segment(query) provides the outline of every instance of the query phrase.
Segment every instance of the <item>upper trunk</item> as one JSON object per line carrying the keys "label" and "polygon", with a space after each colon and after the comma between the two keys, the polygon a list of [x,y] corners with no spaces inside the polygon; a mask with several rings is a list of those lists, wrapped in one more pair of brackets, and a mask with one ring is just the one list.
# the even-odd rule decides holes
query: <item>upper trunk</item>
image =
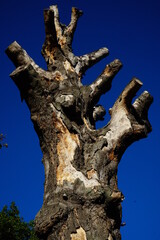
{"label": "upper trunk", "polygon": [[121,219],[121,202],[123,199],[123,195],[119,190],[117,186],[117,172],[118,164],[123,153],[130,144],[142,138],[146,137],[151,130],[151,126],[146,115],[152,102],[152,98],[146,90],[132,105],[132,100],[136,93],[142,85],[141,81],[134,77],[121,94],[110,111],[111,118],[108,124],[101,129],[95,130],[95,121],[102,120],[105,113],[104,108],[97,104],[102,94],[106,93],[111,87],[111,83],[114,77],[122,66],[120,60],[115,60],[106,66],[102,74],[91,84],[86,86],[82,85],[81,80],[83,75],[87,69],[100,60],[108,55],[108,48],[103,48],[92,53],[78,57],[73,54],[71,46],[78,18],[82,15],[82,11],[72,7],[71,23],[68,26],[62,25],[59,20],[59,16],[57,6],[51,6],[49,9],[44,11],[46,38],[42,50],[42,54],[46,61],[48,68],[47,72],[35,64],[35,63],[21,47],[18,43],[14,42],[8,48],[6,52],[17,68],[11,75],[11,77],[20,90],[21,96],[26,101],[31,113],[31,118],[39,138],[41,147],[43,154],[43,162],[45,169],[44,199],[42,208],[37,215],[35,221],[37,234],[42,239],[53,240],[57,239],[66,240],[72,239],[103,240],[121,239],[120,233]]}

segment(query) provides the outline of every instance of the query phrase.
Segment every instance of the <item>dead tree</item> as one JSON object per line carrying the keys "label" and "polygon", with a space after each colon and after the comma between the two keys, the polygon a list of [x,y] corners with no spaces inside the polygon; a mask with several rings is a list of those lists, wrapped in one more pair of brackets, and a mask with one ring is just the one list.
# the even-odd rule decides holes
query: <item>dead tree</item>
{"label": "dead tree", "polygon": [[123,153],[129,145],[138,140],[146,137],[151,130],[151,126],[148,120],[148,110],[152,102],[152,97],[146,90],[132,103],[133,98],[142,85],[142,82],[134,77],[120,95],[113,106],[109,111],[111,118],[107,125],[100,129],[95,129],[95,122],[104,118],[105,110],[102,106],[97,105],[101,95],[110,90],[113,78],[122,67],[122,63],[117,59],[106,65],[105,69],[93,83],[89,85],[82,85],[81,80],[86,70],[108,55],[108,48],[102,48],[94,52],[81,56],[75,56],[72,51],[72,42],[78,19],[82,15],[82,11],[72,7],[71,21],[68,26],[60,23],[58,10],[57,6],[52,6],[44,12],[44,16],[46,37],[42,49],[42,54],[48,66],[48,70],[46,71],[39,67],[21,46],[17,42],[13,42],[5,51],[16,67],[16,70],[11,73],[11,77],[19,89],[22,97],[26,102],[30,110],[32,122],[39,138],[41,149],[43,153],[43,162],[45,170],[45,178],[43,206],[37,215],[35,221],[36,231],[40,239],[53,240],[79,240],[77,239],[86,240],[117,240],[121,239],[120,231],[121,221],[121,201],[125,198],[117,186],[117,168]]}

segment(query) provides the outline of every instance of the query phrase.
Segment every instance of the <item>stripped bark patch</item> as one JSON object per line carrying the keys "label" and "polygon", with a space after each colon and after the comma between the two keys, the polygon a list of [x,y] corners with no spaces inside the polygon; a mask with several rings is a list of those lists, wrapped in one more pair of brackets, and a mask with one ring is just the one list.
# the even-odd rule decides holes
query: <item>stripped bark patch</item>
{"label": "stripped bark patch", "polygon": [[66,71],[69,71],[74,72],[74,70],[70,63],[67,61],[64,62],[64,69],[65,67]]}
{"label": "stripped bark patch", "polygon": [[113,240],[112,235],[111,237],[111,233],[110,235],[109,233],[108,240]]}
{"label": "stripped bark patch", "polygon": [[75,153],[77,147],[79,147],[79,140],[78,135],[74,134],[71,134],[67,129],[66,132],[62,134],[59,134],[59,141],[57,145],[57,152],[59,161],[59,165],[57,169],[57,185],[63,185],[63,182],[66,181],[72,183],[74,183],[76,179],[79,179],[84,183],[85,187],[94,187],[99,185],[99,181],[98,183],[97,179],[87,179],[82,172],[79,171],[74,168],[71,162],[73,161]]}
{"label": "stripped bark patch", "polygon": [[77,231],[77,233],[75,233],[71,234],[71,240],[87,240],[86,234],[83,228],[81,227],[75,231]]}
{"label": "stripped bark patch", "polygon": [[87,171],[87,175],[88,179],[92,179],[93,178],[98,179],[97,173],[94,169],[90,169],[92,170]]}

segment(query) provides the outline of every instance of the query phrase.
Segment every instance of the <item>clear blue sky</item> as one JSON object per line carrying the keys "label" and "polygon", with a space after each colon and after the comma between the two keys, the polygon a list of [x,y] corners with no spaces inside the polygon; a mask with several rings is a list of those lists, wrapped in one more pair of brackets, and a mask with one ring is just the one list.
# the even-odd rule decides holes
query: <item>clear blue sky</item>
{"label": "clear blue sky", "polygon": [[[154,130],[147,138],[135,143],[127,149],[120,163],[118,175],[119,187],[125,195],[125,199],[123,203],[123,220],[127,225],[121,229],[122,239],[135,240],[135,239],[156,240],[160,239],[159,223],[160,209],[159,205],[160,201],[160,160],[159,156],[160,142],[160,79],[159,75],[160,57],[160,0],[134,0],[126,1],[116,0],[112,1],[102,0],[95,1],[91,0],[79,0],[35,1],[31,0],[25,1],[1,0],[0,29],[1,33],[0,42],[0,63],[1,67],[0,82],[0,101],[1,105],[0,132],[4,132],[9,148],[0,150],[0,208],[6,204],[9,205],[11,201],[15,201],[26,221],[33,219],[40,208],[43,200],[43,191],[44,173],[43,166],[41,162],[42,154],[39,146],[39,142],[30,119],[30,115],[25,103],[21,103],[19,91],[9,77],[9,75],[15,68],[3,51],[15,40],[19,43],[40,66],[46,68],[45,63],[40,52],[45,37],[44,33],[43,10],[53,4],[58,4],[62,23],[68,23],[70,18],[71,7],[75,6],[84,11],[84,14],[79,20],[73,44],[73,49],[75,54],[80,55],[90,52],[105,46],[110,49],[110,55],[105,59],[87,72],[84,78],[84,84],[94,81],[101,72],[106,64],[118,57],[123,63],[123,68],[113,81],[112,88],[108,94],[102,97],[101,102],[107,109],[110,108],[127,83],[135,76],[141,80],[144,84],[139,94],[146,89],[154,96],[154,102],[149,111],[149,118]],[[109,117],[107,114],[104,123],[99,123],[98,128],[107,123]]]}

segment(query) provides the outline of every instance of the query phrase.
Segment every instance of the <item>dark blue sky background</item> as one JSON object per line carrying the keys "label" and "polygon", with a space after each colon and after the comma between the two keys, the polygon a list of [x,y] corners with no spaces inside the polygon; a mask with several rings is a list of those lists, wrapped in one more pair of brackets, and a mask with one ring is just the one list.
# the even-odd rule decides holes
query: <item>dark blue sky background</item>
{"label": "dark blue sky background", "polygon": [[[160,63],[160,0],[135,0],[126,1],[116,0],[112,1],[102,0],[95,1],[91,0],[79,0],[35,1],[31,0],[25,1],[1,0],[0,26],[0,64],[1,68],[0,77],[0,101],[1,105],[0,128],[0,133],[4,132],[9,148],[0,150],[0,209],[6,204],[9,205],[11,201],[15,201],[26,221],[33,219],[40,208],[43,200],[43,191],[44,173],[43,166],[41,162],[42,154],[39,146],[39,142],[30,119],[30,115],[25,103],[21,103],[19,91],[9,77],[9,75],[15,68],[4,52],[8,45],[16,40],[41,67],[46,68],[45,63],[40,52],[45,38],[43,16],[43,9],[58,3],[61,21],[69,24],[71,9],[73,5],[84,11],[84,15],[79,20],[73,44],[73,50],[76,55],[81,55],[95,50],[105,46],[110,49],[110,55],[105,59],[89,70],[84,78],[84,84],[88,84],[95,80],[98,75],[102,72],[106,64],[118,57],[123,63],[123,68],[115,78],[109,93],[102,97],[101,102],[108,110],[113,104],[127,83],[135,76],[141,80],[144,85],[138,94],[147,89],[154,96],[154,102],[149,111],[149,118],[154,130],[147,138],[135,143],[127,149],[120,163],[118,175],[119,187],[125,195],[125,199],[123,203],[123,220],[127,225],[121,229],[122,239],[127,239],[131,240],[140,239],[151,240],[149,239],[160,240],[159,218],[160,214],[160,160],[159,156],[160,142],[160,79],[159,75]],[[97,128],[107,123],[109,116],[107,113],[104,123],[98,123]]]}

